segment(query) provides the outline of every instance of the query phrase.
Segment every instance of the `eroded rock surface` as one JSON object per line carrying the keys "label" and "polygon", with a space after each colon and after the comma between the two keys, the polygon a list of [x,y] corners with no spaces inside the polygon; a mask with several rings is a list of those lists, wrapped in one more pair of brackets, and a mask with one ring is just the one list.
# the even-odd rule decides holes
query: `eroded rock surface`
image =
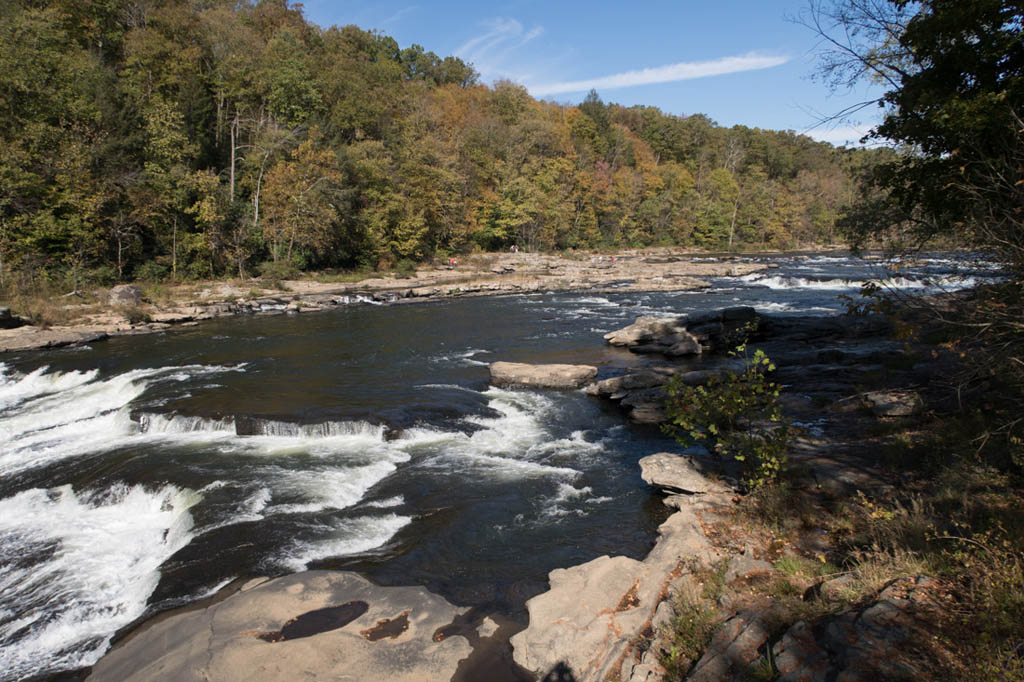
{"label": "eroded rock surface", "polygon": [[913,658],[905,655],[908,642],[928,642],[928,621],[933,618],[939,584],[933,578],[921,577],[900,579],[886,587],[875,602],[865,607],[849,609],[812,626],[803,620],[793,625],[772,648],[780,682],[841,680],[845,682],[872,682],[885,679],[922,679],[920,671],[915,668]]}
{"label": "eroded rock surface", "polygon": [[107,298],[108,303],[115,306],[136,306],[143,302],[143,294],[140,288],[136,286],[127,284],[121,284],[113,287],[109,292]]}
{"label": "eroded rock surface", "polygon": [[597,375],[597,367],[587,365],[555,364],[535,364],[504,362],[495,362],[490,365],[491,382],[498,386],[567,389],[579,388],[593,380]]}
{"label": "eroded rock surface", "polygon": [[728,495],[719,493],[693,498],[659,527],[659,541],[643,561],[622,557],[600,557],[584,564],[566,569],[557,569],[550,574],[550,589],[526,602],[531,624],[512,638],[515,662],[541,676],[554,672],[572,677],[577,682],[603,681],[614,672],[629,680],[636,668],[638,680],[661,669],[652,657],[635,662],[629,654],[642,633],[650,628],[660,612],[661,622],[670,617],[671,610],[664,605],[683,566],[691,562],[711,564],[716,554],[702,529],[700,514],[728,503]]}
{"label": "eroded rock surface", "polygon": [[704,475],[698,465],[690,458],[684,455],[663,452],[646,456],[639,461],[642,479],[650,485],[670,493],[702,494],[716,492],[725,492],[725,487]]}
{"label": "eroded rock surface", "polygon": [[289,682],[303,679],[407,682],[451,679],[461,660],[469,656],[472,648],[464,636],[434,638],[437,632],[454,622],[461,611],[438,596],[418,587],[379,587],[354,573],[313,571],[257,583],[207,608],[174,615],[145,628],[106,654],[93,668],[89,680],[99,682],[273,681]]}

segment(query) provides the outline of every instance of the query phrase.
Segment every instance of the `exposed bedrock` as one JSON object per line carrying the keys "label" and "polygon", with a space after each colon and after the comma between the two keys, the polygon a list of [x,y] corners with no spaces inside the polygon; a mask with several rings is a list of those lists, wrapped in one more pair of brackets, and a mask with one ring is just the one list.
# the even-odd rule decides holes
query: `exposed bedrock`
{"label": "exposed bedrock", "polygon": [[[732,371],[743,372],[744,360],[724,354],[746,339],[751,349],[763,349],[775,364],[774,380],[820,402],[842,401],[857,393],[871,376],[907,361],[903,345],[886,337],[888,323],[880,317],[758,315],[752,307],[736,307],[669,318],[640,317],[631,325],[603,336],[609,343],[649,357],[649,366],[631,369],[620,375],[602,379],[586,388],[590,394],[618,402],[635,422],[657,424],[667,419],[664,407],[667,394],[664,385],[675,375],[683,385],[703,385]],[[923,409],[920,397],[909,391],[898,394],[893,392],[863,395],[850,405],[869,410],[879,418],[911,415]],[[683,348],[692,348],[693,353],[683,353]]]}
{"label": "exposed bedrock", "polygon": [[555,671],[578,682],[603,681],[613,674],[629,680],[635,663],[630,653],[641,634],[657,626],[671,617],[671,607],[666,601],[686,576],[691,563],[711,563],[716,555],[702,528],[699,514],[728,502],[728,494],[718,493],[687,498],[687,502],[659,527],[659,541],[643,561],[622,557],[603,556],[581,565],[552,571],[549,575],[551,589],[527,601],[530,625],[511,639],[515,662],[542,677]]}
{"label": "exposed bedrock", "polygon": [[97,682],[219,681],[374,680],[396,681],[450,680],[461,662],[473,651],[466,636],[445,636],[447,629],[465,609],[456,608],[442,598],[418,587],[378,587],[356,573],[311,571],[271,580],[255,579],[237,593],[206,608],[175,614],[143,629],[107,653],[93,668],[89,680]]}
{"label": "exposed bedrock", "polygon": [[598,371],[596,367],[588,365],[556,364],[535,364],[504,362],[495,362],[490,365],[491,382],[496,386],[539,388],[572,389],[584,386],[596,377]]}
{"label": "exposed bedrock", "polygon": [[678,317],[640,317],[632,324],[622,329],[605,334],[604,338],[612,345],[623,346],[636,353],[657,353],[670,357],[682,357],[721,349],[723,345],[729,345],[733,337],[758,317],[755,308],[742,306]]}
{"label": "exposed bedrock", "polygon": [[693,458],[673,453],[662,452],[646,456],[639,461],[642,479],[648,484],[669,494],[698,494],[726,492],[727,488],[703,473],[706,467]]}

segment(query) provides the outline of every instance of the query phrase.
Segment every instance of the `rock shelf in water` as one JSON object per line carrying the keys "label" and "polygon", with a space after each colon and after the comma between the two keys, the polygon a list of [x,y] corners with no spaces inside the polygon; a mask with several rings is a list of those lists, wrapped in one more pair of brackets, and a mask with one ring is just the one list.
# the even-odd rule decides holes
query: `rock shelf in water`
{"label": "rock shelf in water", "polygon": [[0,315],[0,352],[34,350],[82,344],[112,336],[162,331],[176,325],[233,315],[302,313],[346,305],[382,303],[456,297],[586,290],[591,293],[635,291],[685,291],[711,286],[704,278],[746,275],[772,266],[761,263],[731,261],[695,262],[684,256],[672,257],[662,262],[651,262],[651,251],[626,251],[611,257],[584,254],[568,257],[544,254],[501,254],[482,258],[483,265],[464,264],[457,267],[424,267],[408,278],[382,276],[351,283],[338,283],[301,280],[280,282],[281,290],[265,289],[258,278],[235,285],[227,282],[171,287],[167,291],[169,302],[146,302],[137,286],[121,285],[98,293],[111,308],[95,314],[85,303],[65,305],[68,316],[82,315],[73,325],[44,327],[22,324],[13,311]]}
{"label": "rock shelf in water", "polygon": [[289,682],[297,679],[414,681],[451,679],[462,660],[473,650],[465,636],[434,638],[435,633],[454,622],[463,610],[420,587],[379,587],[353,572],[311,571],[271,580],[257,579],[232,596],[203,609],[174,615],[145,628],[112,650],[95,665],[88,680],[96,682],[178,682],[212,680],[223,682],[259,680]]}
{"label": "rock shelf in water", "polygon": [[582,387],[594,379],[598,371],[596,367],[587,365],[557,364],[535,364],[504,362],[500,361],[490,364],[490,377],[493,384],[503,387],[515,387],[569,389]]}

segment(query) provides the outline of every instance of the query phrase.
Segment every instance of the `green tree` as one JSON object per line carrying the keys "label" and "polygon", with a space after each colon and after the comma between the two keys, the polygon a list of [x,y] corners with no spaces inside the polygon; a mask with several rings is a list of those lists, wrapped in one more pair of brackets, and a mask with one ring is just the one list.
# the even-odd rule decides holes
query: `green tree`
{"label": "green tree", "polygon": [[[900,218],[894,227],[910,227],[917,240],[956,233],[974,246],[992,252],[1024,272],[1024,241],[1021,237],[1024,213],[1020,189],[1024,176],[1024,9],[1017,0],[928,0],[912,3],[906,0],[872,3],[838,0],[827,5],[811,4],[813,16],[832,18],[833,24],[813,24],[836,47],[825,56],[824,72],[840,82],[849,82],[869,74],[889,86],[881,101],[886,112],[869,137],[901,145],[905,151],[894,160],[877,166],[870,181],[884,193],[892,208],[881,213]],[[878,235],[880,226],[863,223],[853,214],[844,227],[861,244]],[[867,25],[872,30],[857,32],[855,27]]]}

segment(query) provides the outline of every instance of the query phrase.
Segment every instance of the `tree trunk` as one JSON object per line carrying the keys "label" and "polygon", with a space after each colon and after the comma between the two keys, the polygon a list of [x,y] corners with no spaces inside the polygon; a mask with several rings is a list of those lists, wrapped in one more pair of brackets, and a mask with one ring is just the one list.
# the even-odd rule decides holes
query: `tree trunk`
{"label": "tree trunk", "polygon": [[259,208],[261,189],[262,178],[265,171],[265,165],[269,157],[270,152],[266,151],[263,157],[258,175],[256,187],[253,196],[253,220],[252,225],[254,230],[257,228],[259,220]]}
{"label": "tree trunk", "polygon": [[737,216],[739,201],[738,199],[734,204],[734,209],[730,225],[728,245],[730,250],[731,250],[733,246],[734,234],[734,230]]}
{"label": "tree trunk", "polygon": [[177,216],[175,216],[173,220],[172,237],[172,281],[177,282],[176,267],[177,245],[176,246],[177,223]]}
{"label": "tree trunk", "polygon": [[237,109],[235,115],[230,127],[230,159],[229,192],[229,200],[233,203],[235,194],[235,179],[236,157],[236,142],[239,119]]}

